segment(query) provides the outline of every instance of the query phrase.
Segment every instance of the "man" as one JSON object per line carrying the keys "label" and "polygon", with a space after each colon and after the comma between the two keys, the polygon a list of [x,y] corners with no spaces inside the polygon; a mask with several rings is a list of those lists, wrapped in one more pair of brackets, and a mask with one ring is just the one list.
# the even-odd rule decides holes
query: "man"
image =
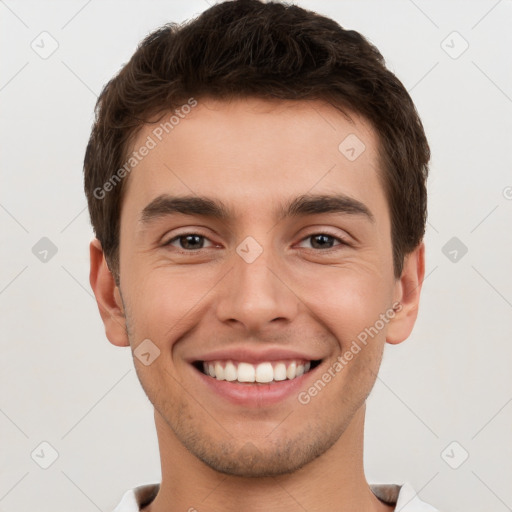
{"label": "man", "polygon": [[408,337],[415,323],[424,271],[424,236],[429,148],[420,119],[405,88],[385,66],[380,52],[357,32],[345,30],[331,20],[295,6],[244,0],[216,4],[188,24],[165,26],[148,36],[117,76],[107,84],[100,97],[85,160],[85,189],[96,238],[90,245],[90,279],[110,343],[131,347],[139,380],[153,406],[161,458],[162,482],[128,491],[115,511],[273,511],[435,511],[405,485],[368,485],[363,470],[363,437],[365,402],[375,382],[385,343],[398,344]]}

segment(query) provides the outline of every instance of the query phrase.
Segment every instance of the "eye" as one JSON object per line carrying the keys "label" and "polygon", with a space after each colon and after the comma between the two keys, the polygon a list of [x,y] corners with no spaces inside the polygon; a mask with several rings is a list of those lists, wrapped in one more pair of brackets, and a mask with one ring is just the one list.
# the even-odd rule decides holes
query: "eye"
{"label": "eye", "polygon": [[[187,252],[191,252],[215,246],[206,236],[196,233],[185,233],[176,236],[163,244],[163,246],[173,246],[179,249],[185,250]],[[302,244],[309,240],[311,241],[310,247],[314,249],[325,250],[332,249],[333,247],[343,245],[345,246],[349,244],[342,238],[326,233],[316,233],[303,238],[300,244]],[[205,242],[210,244],[209,246],[205,246]]]}
{"label": "eye", "polygon": [[171,239],[167,242],[162,245],[167,246],[171,246],[171,245],[176,247],[175,243],[180,244],[177,248],[185,250],[189,252],[205,248],[204,243],[207,239],[213,248],[214,244],[206,237],[197,233],[185,233],[177,236]]}
{"label": "eye", "polygon": [[340,243],[336,245],[348,245],[344,239],[325,233],[315,233],[304,238],[301,242],[302,243],[307,240],[311,240],[311,248],[316,249],[324,250],[333,248],[333,242],[337,241]]}

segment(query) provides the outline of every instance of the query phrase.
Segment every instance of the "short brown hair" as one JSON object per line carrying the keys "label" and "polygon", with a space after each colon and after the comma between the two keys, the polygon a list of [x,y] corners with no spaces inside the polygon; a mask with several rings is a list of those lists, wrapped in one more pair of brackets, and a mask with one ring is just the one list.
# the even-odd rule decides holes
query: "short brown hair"
{"label": "short brown hair", "polygon": [[120,215],[125,179],[102,197],[97,193],[121,167],[126,160],[128,146],[143,125],[183,105],[190,98],[212,97],[218,99],[242,97],[289,100],[323,100],[343,111],[353,111],[370,121],[378,136],[381,176],[390,211],[395,277],[401,276],[404,256],[421,244],[425,230],[427,207],[426,181],[430,151],[421,121],[412,100],[404,86],[393,73],[386,68],[384,59],[376,47],[356,31],[344,29],[333,20],[297,6],[256,0],[233,0],[214,5],[193,20],[180,25],[170,23],[153,32],[141,42],[132,58],[103,89],[96,105],[96,116],[84,159],[84,183],[92,225],[114,276],[119,283],[119,249]]}

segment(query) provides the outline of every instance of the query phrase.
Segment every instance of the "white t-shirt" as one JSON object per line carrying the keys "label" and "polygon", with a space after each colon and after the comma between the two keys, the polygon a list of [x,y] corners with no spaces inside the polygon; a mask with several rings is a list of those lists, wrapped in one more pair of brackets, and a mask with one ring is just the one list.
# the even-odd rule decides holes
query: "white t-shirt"
{"label": "white t-shirt", "polygon": [[[390,484],[370,484],[371,490],[378,498],[387,503],[395,505],[396,512],[439,512],[437,509],[420,500],[411,485],[405,483],[400,485]],[[156,496],[159,489],[159,484],[152,484],[142,485],[126,492],[123,496],[120,503],[113,512],[137,512],[143,507],[148,505]]]}

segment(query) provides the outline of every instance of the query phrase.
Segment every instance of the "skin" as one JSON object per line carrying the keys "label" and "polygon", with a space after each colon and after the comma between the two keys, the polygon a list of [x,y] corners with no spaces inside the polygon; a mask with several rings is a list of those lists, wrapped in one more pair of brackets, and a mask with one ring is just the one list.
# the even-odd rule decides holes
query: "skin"
{"label": "skin", "polygon": [[[369,122],[351,112],[351,122],[338,109],[319,101],[276,101],[248,98],[229,101],[204,99],[133,169],[126,184],[121,214],[120,249],[120,287],[115,284],[98,241],[92,241],[90,279],[110,343],[135,349],[142,340],[150,339],[161,353],[148,367],[133,357],[138,377],[153,406],[161,458],[162,482],[159,494],[144,510],[154,512],[195,510],[232,512],[348,511],[390,511],[395,509],[374,497],[363,471],[363,434],[366,399],[375,382],[385,343],[397,344],[408,338],[416,319],[424,270],[424,244],[406,256],[402,276],[394,277],[388,206],[380,177],[377,136]],[[316,372],[318,379],[350,346],[352,341],[398,301],[401,306],[392,319],[307,405],[300,404],[296,393],[277,404],[248,408],[230,403],[206,387],[188,360],[216,349],[245,346],[257,350],[270,347],[293,348],[323,360]],[[177,214],[164,216],[147,225],[140,221],[141,212],[152,200],[162,194],[203,196],[222,201],[235,214],[224,222],[204,216]],[[329,213],[277,219],[276,206],[306,193],[331,194],[340,192],[365,204],[375,220],[359,214]],[[337,148],[348,134],[356,134],[367,149],[354,161],[349,161]],[[248,264],[235,249],[249,235],[264,249],[256,260]],[[204,236],[191,249],[173,237],[193,232]],[[155,128],[147,125],[138,133],[132,148],[139,148]],[[319,249],[312,235],[324,233],[335,237]]]}

